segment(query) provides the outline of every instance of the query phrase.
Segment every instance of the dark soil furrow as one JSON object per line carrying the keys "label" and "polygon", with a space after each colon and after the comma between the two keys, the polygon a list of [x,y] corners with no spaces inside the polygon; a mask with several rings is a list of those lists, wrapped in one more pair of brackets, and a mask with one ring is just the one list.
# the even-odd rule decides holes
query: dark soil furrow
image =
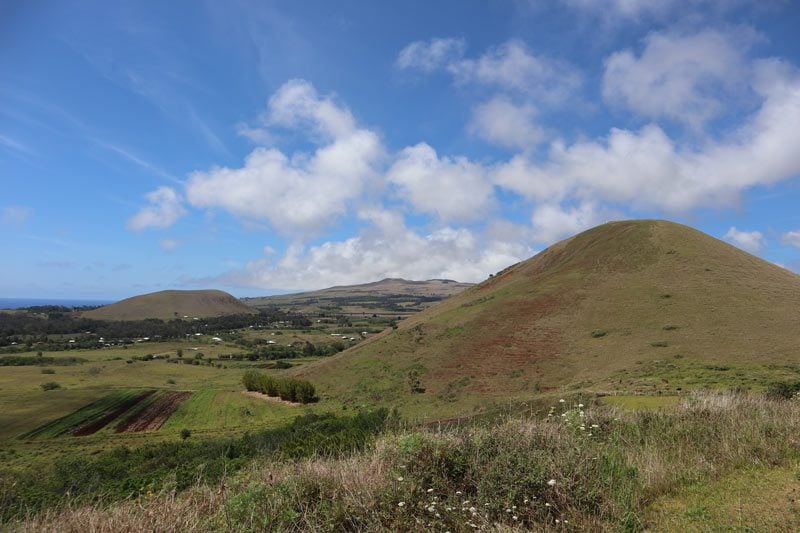
{"label": "dark soil furrow", "polygon": [[72,433],[76,436],[82,436],[94,434],[137,404],[154,393],[156,390],[149,390],[127,400],[105,415],[100,418],[82,426],[76,429]]}
{"label": "dark soil furrow", "polygon": [[148,406],[139,412],[132,415],[118,425],[115,429],[116,433],[127,432],[155,431],[159,429],[180,406],[187,399],[191,396],[192,392],[167,392],[160,396]]}

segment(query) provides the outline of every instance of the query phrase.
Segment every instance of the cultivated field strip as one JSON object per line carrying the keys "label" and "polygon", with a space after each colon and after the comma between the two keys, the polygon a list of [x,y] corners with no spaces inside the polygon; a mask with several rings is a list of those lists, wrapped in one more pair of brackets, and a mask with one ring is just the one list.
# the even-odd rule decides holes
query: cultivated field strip
{"label": "cultivated field strip", "polygon": [[42,425],[20,436],[24,439],[37,438],[52,438],[67,435],[82,436],[94,434],[155,393],[154,389],[147,390],[137,389],[126,389],[112,392],[95,401],[90,403],[68,415]]}
{"label": "cultivated field strip", "polygon": [[193,393],[186,391],[169,391],[161,394],[142,408],[129,415],[115,427],[115,433],[130,432],[154,431],[159,429],[170,417]]}

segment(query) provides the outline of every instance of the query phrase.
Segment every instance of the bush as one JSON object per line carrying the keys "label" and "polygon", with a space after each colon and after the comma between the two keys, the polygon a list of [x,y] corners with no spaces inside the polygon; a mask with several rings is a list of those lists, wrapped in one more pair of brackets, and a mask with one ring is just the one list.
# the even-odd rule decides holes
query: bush
{"label": "bush", "polygon": [[42,391],[44,391],[54,390],[62,388],[60,384],[56,382],[48,382],[41,384]]}
{"label": "bush", "polygon": [[777,400],[787,400],[792,398],[796,393],[800,392],[800,381],[793,382],[775,382],[769,385],[766,390],[766,394],[769,398]]}
{"label": "bush", "polygon": [[603,337],[607,335],[607,331],[602,329],[596,329],[591,332],[591,336],[594,338],[598,338]]}
{"label": "bush", "polygon": [[191,430],[185,428],[181,430],[180,435],[182,440],[184,440],[188,439],[191,435]]}
{"label": "bush", "polygon": [[166,381],[167,384],[176,384],[176,381],[172,378],[168,378]]}
{"label": "bush", "polygon": [[315,392],[314,386],[308,381],[291,378],[278,378],[252,370],[248,370],[243,377],[243,384],[248,391],[253,391],[262,393],[272,397],[279,397],[283,400],[292,402],[305,403],[309,403],[318,401]]}
{"label": "bush", "polygon": [[55,374],[55,370],[50,368],[42,368],[41,371],[42,374]]}

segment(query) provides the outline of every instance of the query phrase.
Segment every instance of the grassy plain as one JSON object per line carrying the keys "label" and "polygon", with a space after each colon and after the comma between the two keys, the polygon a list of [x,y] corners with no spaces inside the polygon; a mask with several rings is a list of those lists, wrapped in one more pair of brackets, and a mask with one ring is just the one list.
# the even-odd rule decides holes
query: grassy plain
{"label": "grassy plain", "polygon": [[[178,439],[182,430],[189,429],[196,438],[238,434],[248,431],[285,424],[298,415],[321,409],[338,411],[337,404],[299,408],[243,395],[242,376],[246,369],[263,366],[263,361],[236,361],[218,358],[225,355],[241,353],[245,349],[233,343],[213,343],[206,337],[183,341],[143,342],[121,347],[48,353],[43,355],[55,357],[75,356],[86,361],[68,365],[2,367],[0,374],[0,447],[6,451],[5,465],[15,468],[27,468],[72,454],[91,454],[121,446],[135,446]],[[102,400],[145,390],[168,391],[191,391],[191,395],[159,430],[139,433],[115,433],[114,428],[124,415],[93,435],[77,436],[62,431],[93,409],[88,405]],[[58,426],[48,428],[35,438],[20,438],[25,434],[66,416]],[[312,341],[332,339],[323,332],[306,335]],[[316,360],[308,357],[292,360],[292,365],[301,366]],[[61,388],[44,391],[41,384],[56,381]],[[285,331],[282,335],[266,337],[289,339],[299,332]],[[179,348],[183,353],[184,363],[175,362]],[[137,406],[143,408],[158,396],[154,395]],[[204,355],[197,365],[191,363],[198,354]],[[137,360],[151,355],[159,357],[151,360]],[[267,370],[280,375],[288,370]],[[18,354],[35,357],[37,352]]]}

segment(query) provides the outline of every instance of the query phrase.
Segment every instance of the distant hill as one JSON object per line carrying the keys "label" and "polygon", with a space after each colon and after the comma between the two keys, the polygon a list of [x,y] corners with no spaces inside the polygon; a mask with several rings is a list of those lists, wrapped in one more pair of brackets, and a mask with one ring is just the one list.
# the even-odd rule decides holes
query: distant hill
{"label": "distant hill", "polygon": [[166,290],[133,297],[83,313],[84,317],[88,318],[106,320],[140,320],[150,318],[169,320],[175,318],[192,317],[204,317],[251,313],[258,312],[226,292],[218,290]]}
{"label": "distant hill", "polygon": [[[768,372],[784,372],[800,380],[800,276],[687,226],[664,221],[644,220],[607,223],[558,243],[530,259],[507,268],[490,279],[401,322],[397,331],[389,330],[334,357],[309,366],[300,374],[313,380],[326,395],[357,403],[372,400],[410,405],[414,413],[460,413],[495,400],[530,397],[538,392],[565,388],[674,394],[689,386],[757,386]],[[408,372],[416,372],[425,394],[412,394]]]}
{"label": "distant hill", "polygon": [[422,310],[437,302],[461,292],[473,284],[440,279],[422,281],[412,281],[395,278],[389,278],[365,284],[346,286],[338,286],[316,291],[292,294],[243,299],[249,306],[262,307],[276,306],[285,311],[299,312],[311,315],[326,313],[354,316],[375,314],[379,316],[405,316]]}

